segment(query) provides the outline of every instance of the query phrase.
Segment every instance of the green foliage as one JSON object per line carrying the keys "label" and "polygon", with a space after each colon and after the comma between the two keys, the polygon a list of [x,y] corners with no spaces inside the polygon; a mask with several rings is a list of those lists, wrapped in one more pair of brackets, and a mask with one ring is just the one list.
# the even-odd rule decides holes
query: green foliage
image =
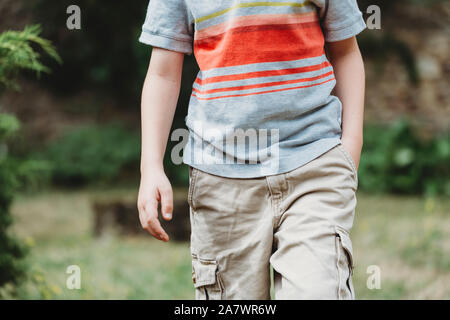
{"label": "green foliage", "polygon": [[[0,113],[0,290],[0,295],[5,287],[15,287],[23,277],[25,273],[25,267],[22,260],[26,253],[26,248],[21,242],[8,232],[13,220],[9,210],[17,190],[26,183],[30,183],[42,167],[39,162],[16,159],[8,153],[8,139],[16,133],[20,127],[19,121],[14,116]],[[41,56],[37,50],[42,50],[45,54],[59,62],[61,61],[55,49],[49,41],[39,37],[41,30],[39,25],[27,27],[22,31],[7,31],[0,34],[0,88],[18,89],[17,77],[20,71],[29,70],[34,71],[38,74],[51,71],[40,61]]]}
{"label": "green foliage", "polygon": [[22,259],[28,251],[27,246],[11,234],[8,230],[13,223],[13,219],[9,211],[12,202],[17,191],[27,185],[35,184],[45,170],[45,164],[38,161],[17,159],[8,154],[7,138],[14,137],[20,126],[18,121],[14,116],[0,113],[0,298],[5,290],[14,295],[15,288],[18,284],[25,276],[26,266]]}
{"label": "green foliage", "polygon": [[3,141],[13,134],[18,130],[20,126],[19,122],[15,116],[7,114],[0,114],[0,141]]}
{"label": "green foliage", "polygon": [[68,185],[77,185],[85,183],[110,181],[119,176],[122,172],[128,168],[132,168],[137,173],[140,156],[140,139],[139,135],[119,125],[109,125],[107,126],[86,126],[71,130],[59,139],[51,143],[46,150],[41,156],[50,163],[52,179],[56,183]]}
{"label": "green foliage", "polygon": [[[87,184],[105,184],[122,180],[135,182],[139,178],[140,152],[140,135],[134,131],[117,124],[100,126],[96,125],[84,126],[70,130],[58,139],[46,146],[44,151],[32,157],[45,161],[49,166],[49,174],[53,183],[66,186],[79,186]],[[164,162],[166,172],[173,186],[185,186],[188,182],[188,171],[185,165],[175,165],[170,159],[170,152],[171,148],[169,145]]]}
{"label": "green foliage", "polygon": [[[110,125],[90,125],[72,129],[45,147],[44,151],[30,157],[46,162],[49,167],[49,175],[53,183],[64,186],[79,186],[89,184],[103,184],[120,181],[130,182],[138,179],[140,159],[140,135],[118,124]],[[186,165],[174,165],[170,158],[170,152],[174,143],[170,143],[164,161],[164,166],[168,177],[174,186],[186,186],[190,180]]]}
{"label": "green foliage", "polygon": [[15,284],[20,280],[23,275],[24,269],[19,260],[25,255],[24,246],[7,232],[12,223],[12,218],[9,212],[9,208],[13,199],[14,194],[20,184],[17,173],[19,164],[16,163],[7,156],[7,149],[5,140],[6,136],[11,136],[18,128],[18,122],[13,116],[0,114],[0,144],[4,150],[0,158],[0,287],[10,283]]}
{"label": "green foliage", "polygon": [[40,62],[41,54],[32,46],[37,46],[45,52],[48,56],[61,63],[61,59],[50,41],[39,37],[42,28],[39,25],[27,26],[23,31],[7,31],[0,34],[0,84],[8,88],[18,89],[18,85],[15,80],[18,74],[21,70],[31,70],[36,72],[39,76],[41,72],[50,72],[50,69]]}
{"label": "green foliage", "polygon": [[430,141],[421,141],[410,124],[405,121],[398,121],[388,127],[372,125],[366,126],[364,136],[364,147],[359,172],[360,189],[375,192],[385,192],[409,194],[443,194],[450,195],[450,174],[448,165],[450,161],[450,134],[434,138]]}

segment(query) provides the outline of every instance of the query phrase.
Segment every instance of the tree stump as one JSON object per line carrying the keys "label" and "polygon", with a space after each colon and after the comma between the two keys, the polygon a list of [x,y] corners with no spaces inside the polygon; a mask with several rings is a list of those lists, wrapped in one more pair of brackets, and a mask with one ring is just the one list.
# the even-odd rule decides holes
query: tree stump
{"label": "tree stump", "polygon": [[[98,237],[103,234],[107,230],[116,230],[122,235],[145,235],[150,236],[146,230],[142,229],[136,205],[136,202],[120,200],[112,200],[108,201],[93,201],[94,223],[94,235]],[[168,222],[159,217],[162,226],[172,240],[179,241],[188,241],[190,237],[189,205],[185,199],[174,199],[174,212],[172,220]]]}

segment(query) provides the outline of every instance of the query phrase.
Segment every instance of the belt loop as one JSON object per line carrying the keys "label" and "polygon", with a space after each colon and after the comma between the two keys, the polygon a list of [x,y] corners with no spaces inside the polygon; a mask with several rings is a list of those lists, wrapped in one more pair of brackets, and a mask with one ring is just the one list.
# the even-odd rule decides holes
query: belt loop
{"label": "belt loop", "polygon": [[266,179],[266,183],[268,187],[270,195],[273,197],[274,196],[275,190],[273,188],[273,184],[272,179],[273,181],[273,176],[267,176],[265,177]]}

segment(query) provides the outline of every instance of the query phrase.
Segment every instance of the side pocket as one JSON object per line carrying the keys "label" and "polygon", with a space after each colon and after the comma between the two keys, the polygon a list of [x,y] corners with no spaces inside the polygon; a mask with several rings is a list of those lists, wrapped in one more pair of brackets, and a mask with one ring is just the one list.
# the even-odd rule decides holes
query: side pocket
{"label": "side pocket", "polygon": [[223,300],[223,284],[219,274],[218,265],[215,260],[210,260],[198,258],[196,255],[192,255],[192,277],[195,289],[195,300]]}
{"label": "side pocket", "polygon": [[354,289],[353,287],[352,278],[354,266],[353,253],[352,245],[350,237],[347,231],[338,226],[335,228],[336,232],[336,239],[337,261],[338,283],[338,296],[339,300],[351,300],[355,299]]}
{"label": "side pocket", "polygon": [[198,171],[196,168],[190,167],[189,168],[189,183],[188,198],[187,200],[189,205],[193,210],[194,208],[194,202],[193,200],[196,183]]}
{"label": "side pocket", "polygon": [[347,162],[350,166],[354,175],[356,186],[358,186],[358,172],[356,168],[356,165],[351,155],[345,148],[342,143],[338,145],[338,149],[340,150]]}

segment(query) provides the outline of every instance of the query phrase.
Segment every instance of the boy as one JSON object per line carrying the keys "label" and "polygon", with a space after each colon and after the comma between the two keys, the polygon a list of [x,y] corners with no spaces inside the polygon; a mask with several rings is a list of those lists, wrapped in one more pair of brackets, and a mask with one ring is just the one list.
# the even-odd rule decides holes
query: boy
{"label": "boy", "polygon": [[142,226],[157,239],[169,241],[158,220],[158,202],[165,220],[172,218],[172,189],[163,169],[163,157],[179,93],[183,55],[194,53],[201,71],[194,83],[186,121],[190,134],[183,156],[184,162],[190,166],[190,183],[188,199],[191,210],[191,230],[192,275],[197,299],[270,299],[270,264],[274,267],[275,299],[354,299],[352,280],[353,256],[349,232],[352,226],[356,202],[357,170],[362,144],[364,92],[364,67],[355,36],[366,27],[355,0],[276,0],[268,2],[245,0],[151,0],[140,41],[154,47],[142,95],[142,147],[141,180],[138,203]]}

